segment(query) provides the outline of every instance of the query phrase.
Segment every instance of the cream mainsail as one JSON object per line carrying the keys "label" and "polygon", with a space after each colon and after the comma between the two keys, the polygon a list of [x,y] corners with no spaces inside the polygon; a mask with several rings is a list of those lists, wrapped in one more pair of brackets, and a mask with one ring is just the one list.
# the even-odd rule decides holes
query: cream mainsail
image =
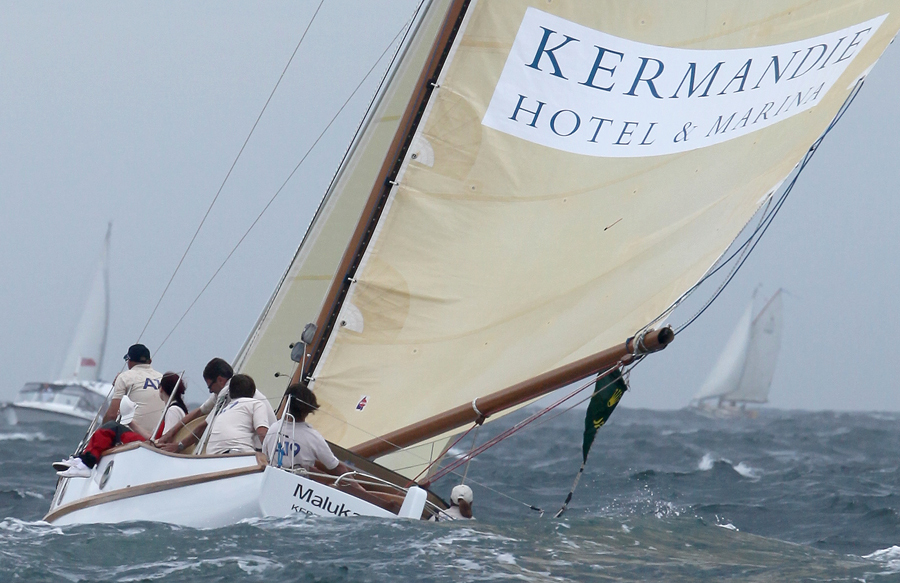
{"label": "cream mainsail", "polygon": [[[367,126],[343,166],[286,277],[241,356],[242,369],[262,380],[289,365],[287,345],[322,311],[338,310],[310,373],[323,411],[314,422],[329,440],[348,448],[618,344],[652,322],[699,280],[825,130],[860,79],[865,76],[900,27],[897,0],[776,0],[592,1],[480,0],[430,2]],[[337,269],[368,197],[379,191],[386,151],[397,139],[409,141],[368,244],[352,272]],[[421,67],[441,58],[434,90],[423,104],[406,104]],[[391,135],[402,109],[421,111],[409,137]],[[351,283],[342,301],[325,300],[328,287],[349,277]]]}

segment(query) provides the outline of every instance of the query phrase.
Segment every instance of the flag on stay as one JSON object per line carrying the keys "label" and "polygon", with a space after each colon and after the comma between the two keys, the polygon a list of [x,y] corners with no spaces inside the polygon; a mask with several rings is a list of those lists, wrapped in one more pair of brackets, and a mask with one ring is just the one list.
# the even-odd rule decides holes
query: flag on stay
{"label": "flag on stay", "polygon": [[82,357],[81,359],[80,366],[87,367],[92,367],[96,366],[96,362],[93,358],[87,357]]}
{"label": "flag on stay", "polygon": [[588,454],[596,435],[598,429],[605,424],[614,410],[624,393],[629,388],[618,367],[597,379],[594,389],[594,393],[590,401],[585,418],[585,427],[583,441],[583,461],[570,490],[561,508],[554,516],[558,518],[563,515],[572,499],[585,467]]}
{"label": "flag on stay", "polygon": [[589,404],[585,419],[585,427],[583,441],[583,461],[586,461],[590,449],[598,429],[605,424],[617,405],[624,393],[628,388],[619,368],[617,368],[598,379],[595,385],[595,392]]}

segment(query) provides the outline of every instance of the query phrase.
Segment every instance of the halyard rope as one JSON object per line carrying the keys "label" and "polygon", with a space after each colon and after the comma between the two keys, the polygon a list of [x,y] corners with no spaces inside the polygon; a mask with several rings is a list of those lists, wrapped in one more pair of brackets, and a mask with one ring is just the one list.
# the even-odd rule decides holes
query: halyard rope
{"label": "halyard rope", "polygon": [[157,348],[157,352],[165,344],[204,293],[228,262],[271,205],[284,189],[315,147],[324,136],[375,69],[377,65],[383,58],[390,48],[405,31],[401,30],[391,41],[353,91],[348,97],[305,153],[301,159],[283,182],[229,253],[203,287]]}
{"label": "halyard rope", "polygon": [[139,342],[142,338],[178,272],[221,193],[262,117],[304,40],[324,1],[320,0],[319,4],[314,13],[277,81],[234,160],[189,243],[143,328],[137,340]]}

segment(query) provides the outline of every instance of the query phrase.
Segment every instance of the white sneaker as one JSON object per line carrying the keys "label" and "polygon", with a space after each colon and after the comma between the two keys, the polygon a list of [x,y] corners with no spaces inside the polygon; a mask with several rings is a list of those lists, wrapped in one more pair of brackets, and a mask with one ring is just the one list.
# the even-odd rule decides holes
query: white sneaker
{"label": "white sneaker", "polygon": [[85,465],[81,458],[75,458],[71,464],[66,470],[57,472],[58,476],[67,478],[78,477],[87,478],[91,476],[92,470]]}
{"label": "white sneaker", "polygon": [[69,458],[61,461],[53,462],[52,465],[53,468],[58,471],[64,471],[70,467],[74,464],[76,459],[81,459],[70,456]]}

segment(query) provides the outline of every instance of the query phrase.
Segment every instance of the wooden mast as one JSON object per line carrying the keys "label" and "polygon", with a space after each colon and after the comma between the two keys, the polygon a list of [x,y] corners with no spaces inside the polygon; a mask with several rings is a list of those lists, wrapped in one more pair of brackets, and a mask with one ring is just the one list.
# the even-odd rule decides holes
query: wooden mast
{"label": "wooden mast", "polygon": [[670,327],[648,332],[635,346],[635,338],[630,338],[622,344],[550,371],[497,392],[476,399],[472,402],[465,404],[350,448],[351,452],[370,459],[376,458],[437,436],[476,421],[481,417],[485,417],[523,403],[610,368],[621,362],[627,362],[634,354],[644,354],[661,350],[674,339],[674,333]]}
{"label": "wooden mast", "polygon": [[351,283],[377,224],[418,125],[437,82],[438,77],[464,17],[470,0],[453,0],[446,15],[440,31],[417,83],[417,89],[410,100],[365,207],[362,212],[361,217],[337,270],[316,322],[317,332],[312,344],[311,357],[305,371],[298,366],[291,378],[291,385],[306,377],[307,371],[314,371],[323,352]]}

